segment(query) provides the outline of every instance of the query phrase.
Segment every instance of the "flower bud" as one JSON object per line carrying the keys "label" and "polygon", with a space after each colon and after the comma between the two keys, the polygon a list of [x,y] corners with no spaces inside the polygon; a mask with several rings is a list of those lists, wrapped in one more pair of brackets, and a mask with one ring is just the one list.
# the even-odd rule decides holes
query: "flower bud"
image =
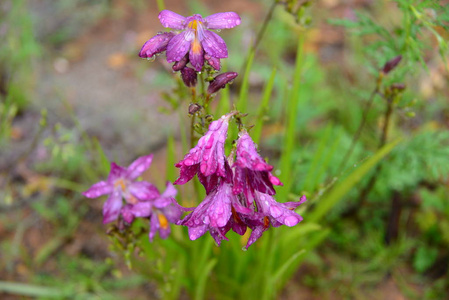
{"label": "flower bud", "polygon": [[175,63],[172,67],[173,71],[179,71],[183,69],[187,64],[189,61],[188,54],[187,54],[179,61],[175,62]]}
{"label": "flower bud", "polygon": [[197,73],[194,69],[187,67],[183,67],[185,68],[181,69],[181,77],[183,81],[187,87],[192,87],[196,86],[197,82]]}
{"label": "flower bud", "polygon": [[388,74],[390,72],[395,68],[396,68],[400,61],[401,61],[402,57],[402,55],[400,55],[390,60],[386,63],[385,64],[382,70],[382,71],[384,74]]}
{"label": "flower bud", "polygon": [[234,80],[238,75],[238,73],[234,72],[228,72],[217,75],[212,82],[210,82],[207,92],[208,94],[212,94],[216,93],[219,89],[225,88],[226,84],[228,84]]}
{"label": "flower bud", "polygon": [[197,112],[202,108],[198,103],[191,103],[188,110],[190,115],[194,115]]}
{"label": "flower bud", "polygon": [[391,85],[391,87],[393,90],[397,90],[401,91],[405,89],[406,87],[404,83],[395,83]]}

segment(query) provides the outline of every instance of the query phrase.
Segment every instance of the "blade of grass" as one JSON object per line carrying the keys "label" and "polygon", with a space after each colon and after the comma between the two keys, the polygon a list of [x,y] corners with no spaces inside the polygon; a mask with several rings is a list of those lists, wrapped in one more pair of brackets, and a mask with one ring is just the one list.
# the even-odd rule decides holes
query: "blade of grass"
{"label": "blade of grass", "polygon": [[170,133],[167,138],[167,149],[166,170],[166,180],[172,182],[174,181],[176,176],[174,167],[176,158],[176,154],[174,138],[173,134]]}
{"label": "blade of grass", "polygon": [[276,68],[273,68],[269,79],[264,89],[262,100],[260,104],[259,109],[257,113],[257,120],[254,128],[252,131],[252,136],[255,143],[258,144],[260,139],[261,134],[264,120],[264,114],[266,113],[274,84],[274,82],[276,74]]}
{"label": "blade of grass", "polygon": [[236,106],[239,111],[243,113],[247,113],[248,100],[249,90],[249,81],[250,71],[253,63],[255,52],[251,51],[248,57],[249,57],[247,63],[244,74],[240,91],[238,102]]}
{"label": "blade of grass", "polygon": [[332,126],[333,125],[329,124],[324,131],[324,134],[321,134],[321,136],[318,148],[315,152],[309,170],[308,169],[306,180],[304,184],[303,189],[307,191],[310,191],[315,187],[316,171],[318,168],[323,157],[323,153],[328,146],[328,140],[332,131]]}
{"label": "blade of grass", "polygon": [[286,197],[290,191],[293,180],[291,175],[292,171],[292,155],[294,147],[297,146],[295,142],[295,132],[298,104],[300,100],[301,77],[304,57],[304,45],[305,37],[303,32],[299,37],[297,48],[297,52],[295,68],[293,80],[293,85],[287,105],[287,112],[288,116],[286,125],[285,126],[285,133],[283,143],[283,150],[280,161],[280,167],[281,173],[280,178],[284,184],[284,188],[279,189],[279,199],[286,199]]}
{"label": "blade of grass", "polygon": [[344,180],[329,192],[322,200],[317,203],[316,208],[308,215],[307,220],[309,222],[313,222],[317,223],[339,200],[367,174],[372,168],[376,166],[378,162],[388,154],[395,147],[400,143],[400,139],[398,139],[384,146],[362,165],[353,172]]}
{"label": "blade of grass", "polygon": [[207,280],[212,270],[216,264],[217,263],[217,259],[211,259],[207,264],[202,271],[197,281],[197,285],[194,299],[198,300],[205,299],[204,294],[205,296],[205,289]]}
{"label": "blade of grass", "polygon": [[57,288],[40,286],[21,283],[12,282],[0,281],[0,291],[6,293],[18,295],[36,297],[40,297],[59,298],[59,299],[63,298],[65,294],[63,290]]}

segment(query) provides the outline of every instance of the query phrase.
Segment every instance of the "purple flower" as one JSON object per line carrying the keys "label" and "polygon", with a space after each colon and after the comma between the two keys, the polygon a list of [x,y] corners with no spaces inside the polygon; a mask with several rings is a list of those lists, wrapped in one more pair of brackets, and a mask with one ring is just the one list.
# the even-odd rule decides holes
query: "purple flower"
{"label": "purple flower", "polygon": [[294,202],[278,203],[271,195],[255,192],[254,202],[255,202],[258,208],[258,213],[248,217],[244,221],[252,230],[251,234],[248,240],[246,247],[247,248],[262,236],[263,232],[267,230],[270,226],[270,223],[273,227],[277,227],[284,225],[291,227],[296,225],[304,219],[293,210],[306,201],[306,197],[302,196],[298,202]]}
{"label": "purple flower", "polygon": [[227,163],[224,151],[224,145],[226,140],[229,120],[235,113],[230,113],[211,123],[208,132],[199,140],[197,145],[189,151],[182,160],[175,165],[176,167],[180,168],[180,176],[173,184],[184,184],[191,180],[196,174],[198,174],[200,181],[206,188],[207,194],[211,191],[213,187],[217,185],[219,177],[225,178],[229,181],[231,179],[232,173]]}
{"label": "purple flower", "polygon": [[[188,17],[184,17],[168,10],[162,10],[159,15],[160,22],[165,27],[183,31],[169,40],[167,47],[167,62],[176,62],[182,60],[184,56],[188,53],[190,62],[196,71],[201,71],[204,63],[204,55],[207,54],[214,58],[219,59],[228,57],[227,47],[223,39],[215,33],[207,29],[226,29],[235,27],[241,23],[240,17],[235,12],[227,12],[214,14],[205,18],[198,14]],[[211,65],[217,65],[215,60]]]}
{"label": "purple flower", "polygon": [[111,170],[106,181],[101,181],[93,185],[86,191],[81,194],[89,198],[96,198],[102,195],[110,194],[103,207],[103,223],[108,223],[117,219],[121,211],[123,204],[122,198],[124,198],[126,203],[134,205],[141,201],[145,201],[153,199],[159,196],[159,192],[155,186],[145,181],[135,181],[144,171],[148,169],[152,161],[153,155],[148,155],[136,159],[128,168],[124,168],[114,163],[111,164]]}
{"label": "purple flower", "polygon": [[183,67],[185,68],[181,69],[181,77],[184,83],[187,87],[195,87],[197,83],[197,75],[196,71],[191,68],[187,67]]}
{"label": "purple flower", "polygon": [[213,94],[217,92],[221,89],[226,87],[226,85],[232,82],[238,75],[238,73],[234,72],[226,72],[216,76],[210,83],[208,88],[207,91],[208,94]]}
{"label": "purple flower", "polygon": [[200,237],[208,230],[219,246],[222,240],[227,240],[225,235],[231,228],[242,236],[246,230],[246,225],[242,223],[238,214],[244,215],[253,213],[252,210],[242,205],[238,197],[232,193],[232,186],[224,180],[220,179],[218,184],[215,187],[197,207],[178,224],[189,227],[189,236],[192,241]]}
{"label": "purple flower", "polygon": [[139,52],[139,56],[143,58],[151,58],[156,54],[160,53],[167,50],[167,46],[169,42],[175,35],[174,33],[166,32],[164,33],[160,33],[155,36],[146,42],[142,47],[141,51]]}
{"label": "purple flower", "polygon": [[169,223],[176,224],[180,219],[183,212],[191,209],[186,209],[178,205],[174,198],[176,196],[177,192],[173,185],[167,181],[166,190],[161,196],[158,191],[158,195],[155,199],[148,201],[142,201],[135,204],[127,204],[122,210],[123,219],[128,223],[132,223],[135,217],[149,218],[150,224],[149,238],[151,242],[158,231],[160,236],[163,239],[167,238],[170,233],[170,228]]}
{"label": "purple flower", "polygon": [[271,174],[273,167],[265,162],[265,160],[257,153],[256,145],[246,131],[240,133],[236,148],[236,160],[233,166],[234,168],[234,182],[233,191],[235,194],[244,193],[246,197],[254,191],[271,195],[275,195],[275,191],[272,185],[282,185],[281,181]]}

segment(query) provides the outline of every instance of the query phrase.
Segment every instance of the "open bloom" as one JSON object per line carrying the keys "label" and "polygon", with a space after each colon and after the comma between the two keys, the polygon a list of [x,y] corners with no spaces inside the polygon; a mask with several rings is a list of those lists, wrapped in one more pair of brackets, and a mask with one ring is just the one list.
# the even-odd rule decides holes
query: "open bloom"
{"label": "open bloom", "polygon": [[130,224],[136,217],[147,218],[150,220],[150,225],[149,238],[151,242],[158,231],[160,236],[163,239],[167,238],[171,231],[169,223],[173,223],[175,224],[179,221],[183,211],[190,210],[179,206],[174,198],[176,196],[177,192],[173,185],[167,181],[166,190],[162,195],[157,192],[158,196],[154,199],[149,201],[141,201],[135,204],[128,204],[123,207],[122,212],[123,219]]}
{"label": "open bloom", "polygon": [[144,171],[148,169],[152,161],[153,155],[148,155],[137,159],[127,168],[121,167],[114,163],[111,164],[111,169],[108,177],[106,181],[101,181],[93,185],[86,191],[81,194],[89,198],[96,198],[103,195],[109,194],[109,197],[103,207],[103,223],[108,223],[117,219],[120,214],[123,204],[123,198],[126,203],[134,205],[140,202],[156,198],[159,194],[157,188],[149,182],[141,181],[135,181]]}
{"label": "open bloom", "polygon": [[159,15],[159,20],[164,27],[182,31],[180,33],[172,37],[167,34],[162,34],[152,38],[143,47],[139,55],[142,57],[150,57],[159,52],[166,50],[168,63],[184,60],[187,53],[190,62],[196,71],[201,71],[204,63],[205,55],[207,60],[215,69],[219,68],[219,59],[228,57],[227,47],[223,39],[208,29],[227,29],[235,27],[241,23],[239,15],[234,12],[227,12],[214,14],[204,18],[199,13],[189,17],[185,17],[168,10],[162,10]]}

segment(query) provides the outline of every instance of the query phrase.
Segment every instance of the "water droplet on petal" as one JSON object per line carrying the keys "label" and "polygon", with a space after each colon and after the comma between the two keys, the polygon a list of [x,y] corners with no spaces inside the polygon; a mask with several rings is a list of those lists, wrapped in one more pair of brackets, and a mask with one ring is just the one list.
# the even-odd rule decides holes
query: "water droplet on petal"
{"label": "water droplet on petal", "polygon": [[242,251],[246,252],[248,249],[244,246],[243,248],[242,246]]}

